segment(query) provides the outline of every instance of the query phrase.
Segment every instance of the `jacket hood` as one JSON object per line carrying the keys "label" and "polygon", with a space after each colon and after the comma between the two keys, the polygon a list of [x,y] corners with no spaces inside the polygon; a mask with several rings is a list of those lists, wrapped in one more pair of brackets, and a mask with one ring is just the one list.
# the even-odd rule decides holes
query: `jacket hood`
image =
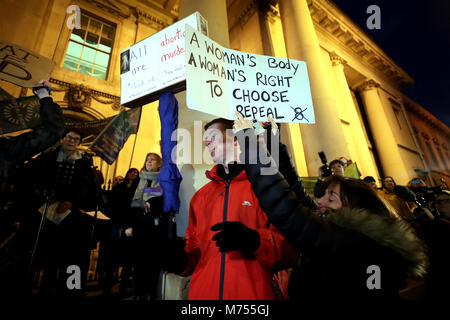
{"label": "jacket hood", "polygon": [[[218,182],[225,182],[225,180],[221,177],[220,176],[218,172],[218,166],[220,165],[215,165],[211,170],[207,170],[205,173],[207,178],[213,181]],[[242,167],[242,171],[239,173],[233,178],[231,179],[234,181],[242,180],[246,180],[247,178],[246,174],[244,169]]]}
{"label": "jacket hood", "polygon": [[428,259],[423,241],[418,238],[413,228],[406,222],[402,220],[395,220],[387,218],[371,213],[367,210],[363,209],[355,209],[346,208],[332,213],[327,216],[327,220],[341,227],[361,233],[375,241],[381,245],[389,248],[401,255],[407,261],[408,275],[415,278],[421,278],[425,275],[428,264]]}

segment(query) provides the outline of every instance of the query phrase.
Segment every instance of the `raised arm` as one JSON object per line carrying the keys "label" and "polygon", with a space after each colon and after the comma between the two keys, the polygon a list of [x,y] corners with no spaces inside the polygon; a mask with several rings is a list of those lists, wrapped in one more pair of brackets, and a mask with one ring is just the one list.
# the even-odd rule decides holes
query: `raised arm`
{"label": "raised arm", "polygon": [[6,159],[11,162],[20,163],[30,158],[34,155],[53,145],[63,136],[65,128],[64,119],[61,109],[52,99],[49,95],[46,89],[40,89],[37,94],[40,99],[40,125],[32,131],[13,137],[6,139],[2,141],[2,150],[5,154]]}

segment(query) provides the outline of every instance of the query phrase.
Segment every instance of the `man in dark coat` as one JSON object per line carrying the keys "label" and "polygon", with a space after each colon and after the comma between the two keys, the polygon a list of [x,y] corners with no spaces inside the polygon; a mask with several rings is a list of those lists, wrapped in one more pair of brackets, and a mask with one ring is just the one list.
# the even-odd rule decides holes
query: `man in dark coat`
{"label": "man in dark coat", "polygon": [[[63,136],[65,128],[64,120],[62,112],[59,106],[50,97],[48,89],[41,87],[36,93],[40,100],[40,126],[32,131],[13,137],[0,137],[0,204],[1,224],[4,226],[10,225],[4,220],[3,211],[4,206],[10,199],[10,176],[15,166],[22,163],[36,154],[44,150],[54,144]],[[49,88],[50,84],[46,81],[42,82]]]}
{"label": "man in dark coat", "polygon": [[61,146],[55,150],[42,154],[32,161],[27,171],[30,173],[25,175],[31,179],[29,182],[33,190],[31,192],[34,197],[35,202],[31,204],[36,208],[41,205],[45,200],[45,192],[55,197],[59,197],[59,193],[64,194],[71,194],[74,207],[88,211],[95,210],[96,199],[98,189],[95,180],[95,173],[92,160],[89,156],[81,153],[77,149],[81,141],[81,134],[75,130],[73,129],[67,131],[61,141]]}
{"label": "man in dark coat", "polygon": [[[6,191],[9,174],[14,165],[19,164],[54,144],[63,136],[65,128],[63,115],[59,106],[51,98],[47,89],[43,88],[37,91],[40,104],[40,118],[41,122],[39,127],[32,131],[13,137],[0,137],[0,193]],[[49,83],[45,81],[45,85],[49,86]]]}

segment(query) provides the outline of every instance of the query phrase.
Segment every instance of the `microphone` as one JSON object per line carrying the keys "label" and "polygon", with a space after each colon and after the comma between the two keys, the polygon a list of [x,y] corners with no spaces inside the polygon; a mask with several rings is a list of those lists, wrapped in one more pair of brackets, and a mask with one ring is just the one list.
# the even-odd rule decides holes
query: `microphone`
{"label": "microphone", "polygon": [[395,187],[394,185],[394,193],[399,197],[404,200],[408,202],[416,202],[417,199],[415,193],[405,186],[396,185]]}

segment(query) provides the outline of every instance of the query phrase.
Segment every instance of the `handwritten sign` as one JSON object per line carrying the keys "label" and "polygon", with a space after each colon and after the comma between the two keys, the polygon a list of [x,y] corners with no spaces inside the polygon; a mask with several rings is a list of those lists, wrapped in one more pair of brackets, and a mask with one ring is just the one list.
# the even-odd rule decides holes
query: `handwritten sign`
{"label": "handwritten sign", "polygon": [[169,90],[173,92],[178,92],[185,89],[185,26],[189,25],[198,30],[207,34],[207,21],[197,12],[122,51],[120,57],[121,85],[121,104],[127,107],[136,107],[157,100],[160,93],[164,90]]}
{"label": "handwritten sign", "polygon": [[221,46],[192,28],[186,25],[186,72],[187,104],[188,108],[229,119],[235,119],[235,110],[239,111],[245,118],[266,121],[269,114],[276,122],[299,123],[315,123],[314,113],[307,70],[305,62],[294,60],[247,53],[226,48]]}
{"label": "handwritten sign", "polygon": [[33,87],[35,82],[37,82],[43,79],[49,79],[50,76],[55,66],[55,62],[51,60],[20,46],[0,40],[0,79],[7,81],[22,87]]}

